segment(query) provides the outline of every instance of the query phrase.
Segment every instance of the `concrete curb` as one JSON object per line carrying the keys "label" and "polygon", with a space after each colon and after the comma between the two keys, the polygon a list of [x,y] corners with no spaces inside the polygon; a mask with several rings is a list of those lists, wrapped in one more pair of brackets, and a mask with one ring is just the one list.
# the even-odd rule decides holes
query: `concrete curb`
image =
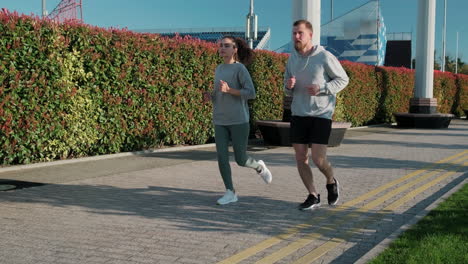
{"label": "concrete curb", "polygon": [[24,165],[15,165],[8,167],[0,168],[0,173],[15,171],[46,167],[85,162],[101,160],[116,158],[142,155],[146,154],[167,152],[176,151],[182,151],[211,147],[215,147],[215,143],[210,143],[212,144],[208,144],[189,146],[165,147],[165,148],[145,150],[132,152],[125,152],[113,154],[102,155],[87,157],[73,159],[67,160],[62,160],[46,162],[37,163]]}
{"label": "concrete curb", "polygon": [[366,126],[354,127],[352,127],[347,129],[354,130],[361,129],[372,128],[387,127],[391,127],[396,126],[397,123],[392,123],[390,124],[379,124]]}
{"label": "concrete curb", "polygon": [[421,211],[417,214],[409,221],[407,223],[391,234],[389,236],[374,247],[353,264],[364,264],[370,261],[376,257],[386,249],[388,248],[393,241],[397,239],[400,235],[418,222],[424,217],[432,210],[436,208],[440,203],[444,201],[454,193],[463,187],[468,181],[467,179],[465,179],[457,185],[442,196],[430,205]]}

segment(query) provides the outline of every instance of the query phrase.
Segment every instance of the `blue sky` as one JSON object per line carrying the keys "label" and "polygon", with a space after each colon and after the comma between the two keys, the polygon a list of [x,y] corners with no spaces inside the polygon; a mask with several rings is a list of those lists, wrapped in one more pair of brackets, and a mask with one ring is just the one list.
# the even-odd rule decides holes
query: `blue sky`
{"label": "blue sky", "polygon": [[[249,10],[250,0],[168,0],[164,1],[150,0],[83,0],[83,15],[85,23],[106,28],[111,27],[134,29],[142,29],[216,27],[239,27],[245,25],[245,17]],[[255,12],[259,18],[259,26],[269,26],[272,34],[270,48],[274,50],[289,41],[291,28],[291,0],[255,0]],[[446,54],[452,57],[456,55],[456,32],[459,31],[459,57],[468,64],[468,19],[464,16],[468,15],[468,0],[447,0],[447,25]],[[413,32],[413,37],[416,37],[417,0],[380,0],[382,13],[388,32]],[[0,7],[26,14],[41,14],[41,8],[42,0],[0,0]],[[437,57],[441,57],[443,12],[444,0],[436,0],[437,5],[436,18],[436,43]],[[334,17],[339,16],[367,2],[369,0],[334,0]],[[330,0],[321,0],[322,10],[322,24],[330,20]],[[47,0],[47,8],[50,13],[61,0]]]}

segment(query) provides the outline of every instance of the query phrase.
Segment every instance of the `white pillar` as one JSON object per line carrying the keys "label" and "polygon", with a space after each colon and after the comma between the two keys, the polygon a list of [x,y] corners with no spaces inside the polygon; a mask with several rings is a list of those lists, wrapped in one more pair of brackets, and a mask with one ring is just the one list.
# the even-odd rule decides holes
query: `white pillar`
{"label": "white pillar", "polygon": [[434,58],[435,12],[436,3],[435,0],[419,0],[418,7],[417,39],[416,52],[416,77],[414,90],[415,92],[415,98],[433,98],[433,86],[434,64]]}
{"label": "white pillar", "polygon": [[321,4],[321,0],[292,0],[292,23],[300,19],[308,20],[312,24],[313,28],[313,37],[312,42],[314,46],[320,43],[320,38]]}

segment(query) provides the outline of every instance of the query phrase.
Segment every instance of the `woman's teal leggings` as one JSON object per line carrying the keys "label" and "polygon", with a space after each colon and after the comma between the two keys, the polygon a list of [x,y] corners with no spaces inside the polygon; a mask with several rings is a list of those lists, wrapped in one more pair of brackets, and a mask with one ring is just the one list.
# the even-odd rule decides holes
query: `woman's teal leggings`
{"label": "woman's teal leggings", "polygon": [[249,123],[243,123],[245,124],[231,125],[215,125],[215,138],[217,154],[218,164],[221,175],[226,189],[235,191],[233,186],[231,170],[229,159],[229,140],[231,139],[235,157],[235,160],[239,166],[251,168],[257,170],[261,169],[259,163],[254,159],[246,155],[249,132]]}

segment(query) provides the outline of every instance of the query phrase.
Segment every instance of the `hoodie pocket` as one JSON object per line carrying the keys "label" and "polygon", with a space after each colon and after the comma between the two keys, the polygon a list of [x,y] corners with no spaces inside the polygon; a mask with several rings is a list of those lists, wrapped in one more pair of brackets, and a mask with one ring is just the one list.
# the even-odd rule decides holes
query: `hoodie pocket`
{"label": "hoodie pocket", "polygon": [[330,103],[330,96],[326,95],[324,96],[316,96],[315,99],[316,104],[318,108],[319,109],[323,109],[327,108]]}

